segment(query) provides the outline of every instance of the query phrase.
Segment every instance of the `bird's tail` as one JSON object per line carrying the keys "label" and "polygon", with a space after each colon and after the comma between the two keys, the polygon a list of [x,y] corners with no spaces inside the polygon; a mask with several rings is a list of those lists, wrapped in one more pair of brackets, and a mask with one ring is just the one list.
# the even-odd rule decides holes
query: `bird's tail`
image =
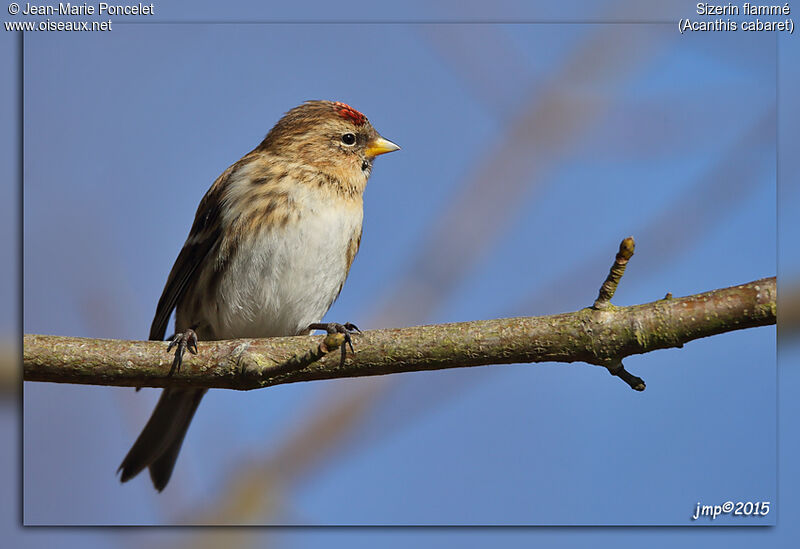
{"label": "bird's tail", "polygon": [[156,489],[161,492],[168,483],[183,441],[191,421],[200,402],[207,389],[179,389],[169,388],[164,390],[150,418],[141,433],[124,459],[118,470],[121,474],[121,482],[125,482],[140,473],[145,467],[149,467],[151,479]]}

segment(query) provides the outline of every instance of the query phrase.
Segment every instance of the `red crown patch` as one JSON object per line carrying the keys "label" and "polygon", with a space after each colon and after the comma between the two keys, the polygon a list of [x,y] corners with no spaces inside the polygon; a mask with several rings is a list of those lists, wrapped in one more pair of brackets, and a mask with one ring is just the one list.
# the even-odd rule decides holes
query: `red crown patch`
{"label": "red crown patch", "polygon": [[337,110],[338,114],[344,118],[351,120],[355,125],[362,125],[366,123],[367,119],[364,115],[352,107],[344,103],[340,102],[334,102],[334,105]]}

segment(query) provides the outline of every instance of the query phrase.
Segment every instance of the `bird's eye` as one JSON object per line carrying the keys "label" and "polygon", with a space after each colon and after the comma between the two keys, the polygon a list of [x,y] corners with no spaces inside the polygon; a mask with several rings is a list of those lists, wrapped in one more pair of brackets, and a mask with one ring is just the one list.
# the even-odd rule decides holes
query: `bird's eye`
{"label": "bird's eye", "polygon": [[356,136],[352,133],[346,133],[342,135],[341,140],[345,145],[351,145],[355,144],[356,140]]}

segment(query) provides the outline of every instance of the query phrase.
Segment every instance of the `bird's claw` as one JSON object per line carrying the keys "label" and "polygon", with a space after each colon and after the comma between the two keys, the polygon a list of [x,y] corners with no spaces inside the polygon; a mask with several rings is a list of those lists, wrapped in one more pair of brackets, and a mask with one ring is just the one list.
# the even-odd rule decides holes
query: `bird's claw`
{"label": "bird's claw", "polygon": [[197,345],[198,339],[194,330],[187,328],[184,332],[175,334],[172,338],[167,348],[167,352],[171,351],[174,347],[176,348],[172,365],[169,374],[172,375],[175,371],[179,371],[181,366],[184,354],[187,349],[193,354],[198,354]]}
{"label": "bird's claw", "polygon": [[346,357],[346,349],[348,345],[352,353],[354,353],[351,334],[356,333],[362,333],[354,323],[349,323],[342,324],[333,322],[331,323],[316,323],[309,325],[308,330],[325,330],[328,334],[339,333],[344,334],[344,342],[341,348],[342,355],[341,359],[341,363],[344,364]]}

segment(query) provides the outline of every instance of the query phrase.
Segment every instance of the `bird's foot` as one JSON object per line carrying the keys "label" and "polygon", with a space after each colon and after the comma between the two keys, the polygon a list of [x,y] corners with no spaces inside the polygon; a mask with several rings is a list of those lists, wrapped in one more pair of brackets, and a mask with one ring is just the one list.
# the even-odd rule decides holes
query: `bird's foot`
{"label": "bird's foot", "polygon": [[344,334],[344,341],[341,347],[341,364],[344,364],[346,357],[346,349],[348,345],[353,353],[355,352],[352,343],[351,333],[361,333],[357,326],[349,322],[344,324],[334,323],[315,323],[308,326],[308,330],[324,330],[329,334],[339,333]]}
{"label": "bird's foot", "polygon": [[187,349],[193,354],[197,354],[197,344],[198,340],[195,331],[187,328],[184,332],[175,334],[172,338],[167,348],[167,352],[171,351],[173,347],[176,347],[173,362],[169,374],[172,375],[175,371],[179,371],[181,366],[184,354]]}

